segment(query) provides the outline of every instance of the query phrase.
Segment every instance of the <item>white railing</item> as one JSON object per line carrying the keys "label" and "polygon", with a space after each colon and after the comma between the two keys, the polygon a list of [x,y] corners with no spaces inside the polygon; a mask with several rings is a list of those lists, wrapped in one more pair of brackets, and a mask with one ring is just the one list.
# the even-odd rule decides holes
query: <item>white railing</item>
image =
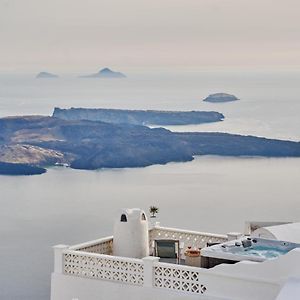
{"label": "white railing", "polygon": [[127,258],[87,252],[72,249],[80,247],[84,248],[96,241],[92,242],[71,247],[64,245],[58,245],[54,247],[55,260],[54,273],[99,280],[105,280],[123,284],[127,284],[156,289],[168,290],[193,295],[197,297],[204,293],[208,296],[235,299],[244,299],[248,300],[259,299],[275,299],[283,283],[291,276],[300,277],[299,265],[300,257],[300,249],[295,249],[277,259],[258,263],[243,262],[232,265],[220,265],[211,269],[206,269],[159,262],[159,257],[146,257],[142,259]]}
{"label": "white railing", "polygon": [[184,266],[174,264],[160,263],[159,258],[153,257],[148,257],[141,259],[128,258],[112,256],[94,253],[90,253],[76,250],[70,250],[70,248],[64,248],[61,253],[61,260],[62,268],[61,273],[66,275],[75,276],[92,279],[105,280],[136,285],[175,290],[182,292],[197,294],[202,294],[206,291],[206,287],[201,283],[199,278],[200,272],[199,268]]}
{"label": "white railing", "polygon": [[[206,247],[207,243],[220,243],[228,241],[228,236],[226,235],[208,233],[204,232],[200,232],[184,230],[180,229],[156,226],[149,230],[149,236],[150,248],[153,247],[153,241],[159,239],[175,239],[180,241],[181,246],[183,246],[182,250],[185,251],[188,247],[197,248],[201,248]],[[103,238],[72,246],[68,249],[92,253],[104,254],[108,255],[112,255],[113,251],[113,237],[112,236]]]}
{"label": "white railing", "polygon": [[[101,280],[105,280],[142,286],[175,290],[186,293],[201,294],[206,291],[206,287],[200,282],[199,275],[203,271],[198,268],[173,264],[160,263],[158,257],[147,257],[142,259],[138,259],[112,256],[113,252],[113,236],[104,238],[72,246],[59,245],[55,247],[55,265],[54,272],[68,275]],[[205,247],[207,243],[220,243],[228,240],[227,235],[221,235],[170,228],[156,226],[149,230],[150,246],[155,239],[175,239],[179,240],[183,251],[188,247],[197,248],[201,248]]]}
{"label": "white railing", "polygon": [[97,279],[114,281],[138,285],[143,285],[144,272],[144,268],[142,260],[129,258],[117,257],[102,254],[88,253],[80,251],[70,250],[66,250],[63,254],[63,274],[69,275]]}
{"label": "white railing", "polygon": [[111,236],[109,237],[103,238],[80,244],[75,245],[71,247],[69,247],[70,250],[74,250],[92,253],[104,254],[108,255],[112,255],[113,249],[112,250],[113,244],[113,237]]}
{"label": "white railing", "polygon": [[201,285],[199,268],[183,266],[180,265],[161,263],[158,262],[154,264],[153,273],[153,286],[157,288],[161,288],[166,289],[197,294],[202,294],[206,291],[206,287],[202,284]]}
{"label": "white railing", "polygon": [[226,235],[208,233],[184,230],[180,229],[155,226],[149,232],[150,248],[153,244],[153,241],[159,239],[175,239],[179,241],[184,252],[188,247],[199,249],[203,248],[207,246],[207,243],[222,243],[228,241],[228,236]]}

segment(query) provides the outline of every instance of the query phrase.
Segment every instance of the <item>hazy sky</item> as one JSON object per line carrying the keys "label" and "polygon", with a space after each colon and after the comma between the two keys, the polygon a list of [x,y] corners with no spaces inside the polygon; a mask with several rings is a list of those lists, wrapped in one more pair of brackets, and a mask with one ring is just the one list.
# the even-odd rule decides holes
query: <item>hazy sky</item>
{"label": "hazy sky", "polygon": [[103,66],[110,66],[117,69],[159,67],[168,68],[179,67],[200,69],[210,67],[261,67],[298,68],[300,64],[300,0],[147,0],[0,0],[0,71],[35,71],[39,70],[60,71],[93,71]]}

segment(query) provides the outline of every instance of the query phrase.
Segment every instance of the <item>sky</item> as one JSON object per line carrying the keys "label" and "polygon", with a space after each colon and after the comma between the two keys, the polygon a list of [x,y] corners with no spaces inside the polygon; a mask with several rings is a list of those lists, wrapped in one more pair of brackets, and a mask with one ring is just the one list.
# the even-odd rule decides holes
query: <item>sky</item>
{"label": "sky", "polygon": [[107,66],[120,70],[131,68],[188,68],[192,69],[213,68],[279,68],[297,69],[300,65],[300,0],[145,0],[0,0],[0,72],[53,71],[77,72],[82,71],[95,71],[102,67]]}

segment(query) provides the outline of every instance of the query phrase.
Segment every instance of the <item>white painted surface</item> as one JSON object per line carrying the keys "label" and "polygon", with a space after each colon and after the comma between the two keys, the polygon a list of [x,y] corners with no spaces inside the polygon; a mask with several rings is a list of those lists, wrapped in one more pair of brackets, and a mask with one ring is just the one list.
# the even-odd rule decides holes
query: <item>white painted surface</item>
{"label": "white painted surface", "polygon": [[243,235],[242,233],[236,232],[229,232],[228,234],[227,232],[228,241],[240,239]]}
{"label": "white painted surface", "polygon": [[153,273],[154,263],[160,262],[159,261],[159,257],[148,256],[148,257],[143,258],[144,268],[144,277],[143,286],[146,287],[152,287],[153,285]]}
{"label": "white painted surface", "polygon": [[255,237],[259,237],[263,238],[274,239],[291,242],[298,243],[300,243],[300,223],[288,223],[290,224],[286,224],[271,226],[259,228],[257,230],[253,231],[252,236]]}
{"label": "white painted surface", "polygon": [[[207,269],[159,262],[157,257],[146,257],[140,259],[116,256],[104,254],[115,241],[110,238],[106,238],[86,243],[65,249],[64,246],[55,247],[55,266],[51,284],[51,300],[70,300],[74,299],[83,300],[113,300],[128,299],[132,300],[179,299],[198,299],[257,300],[275,300],[290,277],[300,278],[300,249],[295,249],[277,258],[260,263],[242,262],[233,265],[225,264],[219,265],[211,269]],[[207,239],[228,239],[224,237],[206,233],[192,232],[168,228],[159,227],[150,230],[151,236],[181,238],[187,243],[193,242],[197,246],[201,243],[206,243]],[[292,289],[287,287],[286,291]]]}
{"label": "white painted surface", "polygon": [[[144,211],[140,209],[135,208],[133,209],[124,209],[120,210],[116,217],[114,227],[113,255],[118,256],[137,258],[141,258],[145,257],[149,255],[149,234],[148,223],[147,219],[143,220],[143,215],[146,219],[146,215]],[[126,222],[121,222],[121,215],[125,215],[127,220]]]}
{"label": "white painted surface", "polygon": [[[240,262],[234,265],[223,264],[211,269],[205,269],[157,262],[155,258],[134,259],[110,256],[71,250],[65,250],[66,255],[71,255],[74,259],[65,262],[63,272],[52,273],[51,294],[51,300],[80,299],[88,300],[95,299],[102,299],[119,300],[127,297],[132,300],[149,299],[197,299],[203,296],[203,299],[259,300],[274,300],[289,277],[300,277],[300,249],[295,249],[280,258],[259,263]],[[140,276],[138,283],[135,279]],[[71,273],[65,275],[69,269]],[[82,263],[78,263],[81,259]]]}
{"label": "white painted surface", "polygon": [[244,234],[247,235],[251,235],[256,229],[264,227],[269,227],[273,226],[287,224],[292,222],[273,222],[269,221],[265,222],[261,221],[246,221],[245,223],[245,227]]}
{"label": "white painted surface", "polygon": [[285,283],[278,296],[276,299],[277,300],[293,300],[300,299],[300,278],[289,278],[287,282]]}
{"label": "white painted surface", "polygon": [[160,289],[149,287],[142,287],[105,281],[91,280],[78,277],[75,277],[52,273],[51,282],[51,300],[70,300],[74,299],[83,300],[120,300],[124,299],[129,300],[194,300],[198,299],[209,300],[231,300],[231,298],[218,298],[206,296],[190,295],[173,291]]}
{"label": "white painted surface", "polygon": [[68,249],[68,246],[66,245],[57,245],[53,247],[54,251],[54,272],[57,273],[62,273],[63,271],[63,263],[64,265],[63,256],[63,252]]}

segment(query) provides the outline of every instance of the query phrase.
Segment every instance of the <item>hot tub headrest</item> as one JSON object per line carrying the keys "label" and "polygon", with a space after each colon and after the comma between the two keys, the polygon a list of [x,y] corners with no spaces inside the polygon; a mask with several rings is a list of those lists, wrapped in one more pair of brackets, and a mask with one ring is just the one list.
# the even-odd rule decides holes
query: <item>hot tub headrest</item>
{"label": "hot tub headrest", "polygon": [[247,240],[242,240],[242,244],[244,248],[246,248],[251,247],[252,243],[251,240],[245,239]]}

